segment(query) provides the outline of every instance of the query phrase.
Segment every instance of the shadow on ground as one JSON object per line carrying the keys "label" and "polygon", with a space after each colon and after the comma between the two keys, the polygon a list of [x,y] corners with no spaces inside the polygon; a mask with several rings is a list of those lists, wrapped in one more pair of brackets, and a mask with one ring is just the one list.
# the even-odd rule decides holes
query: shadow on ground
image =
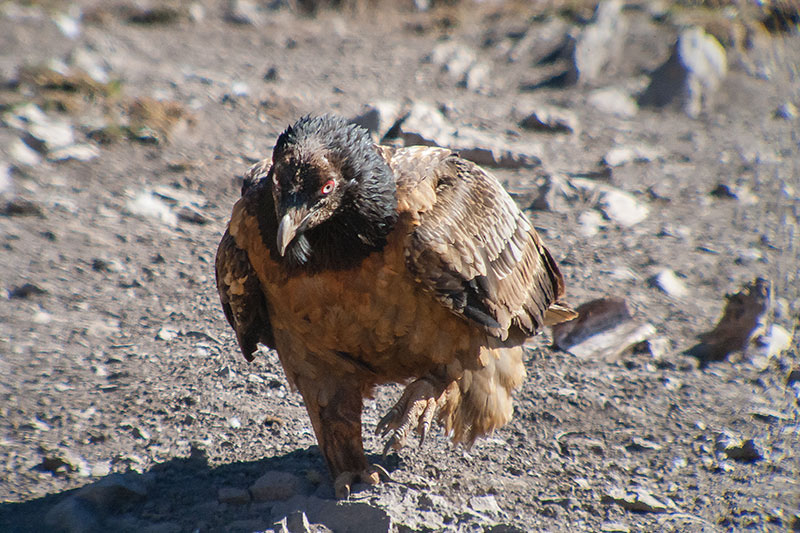
{"label": "shadow on ground", "polygon": [[[58,530],[74,532],[85,531],[214,531],[221,530],[230,531],[268,529],[285,517],[303,519],[301,511],[313,522],[324,523],[336,530],[349,530],[352,524],[361,523],[360,533],[373,529],[386,531],[389,526],[389,518],[382,510],[354,501],[343,503],[333,500],[333,489],[318,448],[314,446],[283,455],[250,462],[240,462],[211,467],[204,451],[194,449],[189,457],[173,459],[155,466],[146,473],[112,474],[83,487],[23,502],[0,504],[0,530],[19,533]],[[267,479],[267,491],[260,496],[250,489],[262,476]],[[192,523],[171,521],[176,516],[184,516],[187,509],[193,510],[190,514]],[[282,498],[273,500],[262,497],[271,491]]]}

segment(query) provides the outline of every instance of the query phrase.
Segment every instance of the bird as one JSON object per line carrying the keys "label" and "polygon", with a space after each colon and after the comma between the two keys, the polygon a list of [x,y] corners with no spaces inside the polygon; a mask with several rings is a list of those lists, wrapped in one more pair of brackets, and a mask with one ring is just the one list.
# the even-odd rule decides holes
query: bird
{"label": "bird", "polygon": [[449,149],[429,146],[393,147],[375,144],[367,130],[335,114],[302,117],[279,134],[271,156],[253,165],[242,179],[242,190],[216,252],[215,271],[221,305],[244,357],[251,362],[260,343],[276,351],[290,386],[302,395],[320,450],[331,474],[336,497],[347,498],[354,483],[378,484],[387,472],[366,459],[362,436],[362,405],[380,384],[399,383],[406,386],[397,402],[378,423],[375,431],[387,438],[384,454],[402,448],[415,432],[422,442],[436,420],[455,443],[467,444],[505,424],[513,417],[512,392],[525,378],[522,343],[546,326],[574,319],[577,315],[564,300],[565,286],[559,267],[532,224],[493,175]]}

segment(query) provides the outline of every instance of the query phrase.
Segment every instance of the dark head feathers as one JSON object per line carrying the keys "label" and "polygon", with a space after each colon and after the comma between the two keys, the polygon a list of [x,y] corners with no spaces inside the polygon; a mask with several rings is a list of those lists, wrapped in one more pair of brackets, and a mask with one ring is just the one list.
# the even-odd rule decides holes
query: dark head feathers
{"label": "dark head feathers", "polygon": [[283,161],[295,165],[311,164],[321,156],[340,172],[342,179],[342,201],[328,219],[297,237],[287,251],[287,258],[292,266],[311,269],[332,268],[347,268],[358,263],[371,252],[382,249],[386,241],[386,237],[393,228],[397,217],[397,205],[395,179],[390,168],[377,151],[367,130],[338,116],[328,114],[316,117],[305,116],[286,129],[279,137],[273,151],[273,162]]}

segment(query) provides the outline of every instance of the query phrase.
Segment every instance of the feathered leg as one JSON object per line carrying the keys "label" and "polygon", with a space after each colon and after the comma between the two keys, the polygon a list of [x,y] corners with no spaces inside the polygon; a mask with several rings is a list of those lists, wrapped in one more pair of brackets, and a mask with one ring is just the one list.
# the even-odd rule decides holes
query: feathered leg
{"label": "feathered leg", "polygon": [[377,471],[369,465],[364,452],[361,429],[362,387],[357,383],[353,383],[353,377],[337,379],[330,375],[323,380],[306,379],[302,378],[297,380],[297,385],[305,401],[308,413],[317,438],[318,444],[325,458],[334,481],[334,489],[338,498],[345,498],[349,496],[352,484],[358,481],[374,485],[380,481]]}
{"label": "feathered leg", "polygon": [[434,417],[438,418],[447,433],[451,433],[454,442],[463,442],[470,446],[476,438],[502,426],[510,420],[513,412],[512,391],[520,385],[525,375],[522,347],[494,348],[482,347],[479,359],[484,362],[483,368],[472,370],[461,370],[460,365],[452,365],[418,379],[408,385],[400,399],[378,424],[377,431],[384,435],[393,430],[393,434],[384,448],[384,455],[391,449],[398,449],[404,446],[409,435],[415,429],[424,438]]}

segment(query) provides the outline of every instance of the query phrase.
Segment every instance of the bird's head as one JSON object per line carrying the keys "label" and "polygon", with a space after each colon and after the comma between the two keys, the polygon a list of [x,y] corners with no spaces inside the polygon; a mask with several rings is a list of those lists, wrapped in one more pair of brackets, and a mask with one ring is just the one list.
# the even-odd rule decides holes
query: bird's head
{"label": "bird's head", "polygon": [[281,257],[289,257],[295,264],[306,264],[313,255],[348,252],[348,247],[380,247],[396,218],[396,199],[394,178],[387,164],[377,152],[367,131],[337,116],[325,115],[320,117],[303,117],[280,134],[273,152],[272,166],[269,174],[278,225],[276,238],[277,249]]}

